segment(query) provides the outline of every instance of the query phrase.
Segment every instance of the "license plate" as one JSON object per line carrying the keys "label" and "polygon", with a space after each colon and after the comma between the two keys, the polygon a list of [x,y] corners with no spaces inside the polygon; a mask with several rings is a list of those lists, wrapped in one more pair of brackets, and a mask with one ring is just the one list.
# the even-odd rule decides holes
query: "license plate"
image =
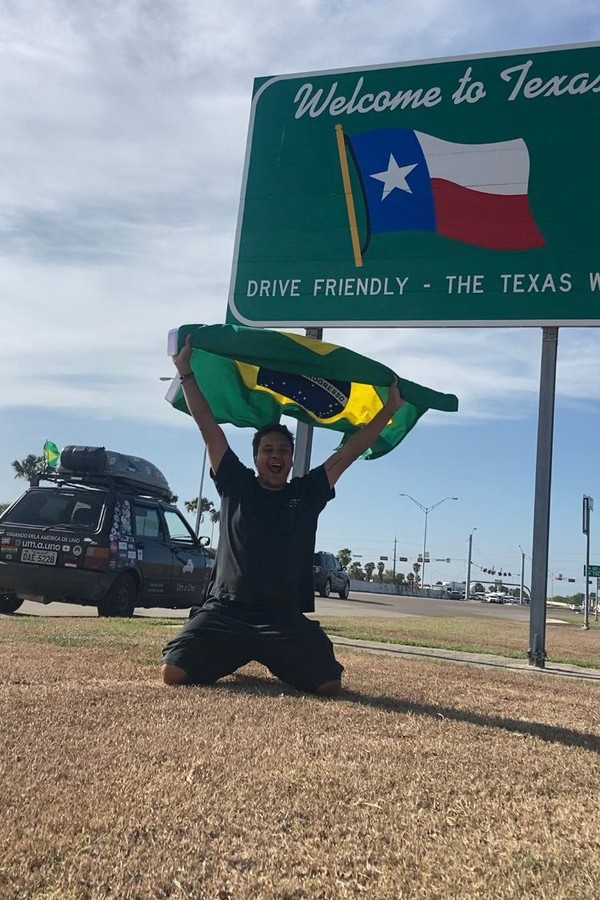
{"label": "license plate", "polygon": [[22,549],[21,561],[24,562],[46,565],[55,565],[57,558],[57,552],[53,551]]}

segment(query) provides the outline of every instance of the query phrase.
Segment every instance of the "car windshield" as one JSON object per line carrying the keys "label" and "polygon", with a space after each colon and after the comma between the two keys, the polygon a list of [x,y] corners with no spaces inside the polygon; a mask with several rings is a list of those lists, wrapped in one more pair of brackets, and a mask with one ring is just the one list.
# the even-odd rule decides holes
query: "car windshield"
{"label": "car windshield", "polygon": [[21,525],[42,527],[46,530],[57,528],[95,530],[98,526],[102,505],[101,498],[82,492],[41,489],[27,492],[4,517],[3,521]]}

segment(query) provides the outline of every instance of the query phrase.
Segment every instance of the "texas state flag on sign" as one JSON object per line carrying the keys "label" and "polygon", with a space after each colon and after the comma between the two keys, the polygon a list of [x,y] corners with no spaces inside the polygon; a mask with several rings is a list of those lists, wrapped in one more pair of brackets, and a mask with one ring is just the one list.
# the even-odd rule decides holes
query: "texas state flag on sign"
{"label": "texas state flag on sign", "polygon": [[533,218],[528,199],[529,152],[523,139],[484,144],[461,144],[449,142],[425,133],[407,129],[379,129],[352,136],[345,136],[360,177],[367,210],[368,232],[363,251],[367,248],[372,233],[404,231],[425,231],[437,233],[456,240],[492,250],[521,250],[543,246],[544,240]]}

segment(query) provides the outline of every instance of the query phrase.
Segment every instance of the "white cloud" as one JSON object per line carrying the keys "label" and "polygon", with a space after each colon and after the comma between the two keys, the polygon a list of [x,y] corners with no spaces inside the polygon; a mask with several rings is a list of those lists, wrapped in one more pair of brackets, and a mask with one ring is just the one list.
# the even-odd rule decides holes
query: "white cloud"
{"label": "white cloud", "polygon": [[[571,39],[578,24],[583,37],[600,21],[597,9],[588,3],[539,2],[500,11],[494,2],[423,0],[417,16],[406,16],[409,4],[380,0],[367,4],[313,0],[264,0],[251,4],[228,0],[213,6],[188,2],[25,0],[0,14],[0,114],[3,124],[0,148],[0,286],[3,300],[0,408],[43,405],[154,419],[155,378],[170,370],[164,351],[167,329],[187,321],[216,322],[224,319],[253,77],[260,75],[425,58]],[[519,416],[535,402],[539,376],[539,332],[447,330],[330,330],[326,336],[384,360],[407,377],[460,396],[463,418]],[[559,395],[593,400],[598,376],[597,336],[578,331],[561,342]],[[134,383],[139,398],[133,409],[122,386]]]}

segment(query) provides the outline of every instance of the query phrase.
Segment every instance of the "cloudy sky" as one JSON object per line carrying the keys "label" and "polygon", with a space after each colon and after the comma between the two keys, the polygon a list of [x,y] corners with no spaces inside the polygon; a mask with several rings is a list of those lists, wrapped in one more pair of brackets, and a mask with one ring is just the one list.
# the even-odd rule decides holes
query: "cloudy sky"
{"label": "cloudy sky", "polygon": [[[225,319],[253,83],[257,76],[363,66],[592,41],[600,38],[600,8],[594,0],[534,0],[502,5],[492,0],[423,0],[417,8],[404,0],[276,0],[223,0],[218,4],[155,0],[6,0],[0,3],[0,206],[1,385],[0,500],[9,501],[21,491],[9,464],[41,449],[46,437],[58,444],[97,444],[147,457],[162,468],[179,498],[190,499],[198,490],[203,446],[191,422],[164,402],[165,384],[158,380],[173,371],[165,350],[168,330],[184,322],[219,323]],[[473,557],[476,565],[516,570],[521,552],[531,553],[541,329],[326,330],[326,338],[376,357],[408,378],[460,396],[459,414],[427,414],[399,450],[379,462],[358,463],[339,486],[338,499],[322,517],[318,545],[331,551],[348,546],[365,561],[392,554],[395,537],[399,555],[413,555],[422,548],[424,514],[402,492],[428,506],[447,496],[459,496],[430,515],[428,547],[433,558],[451,557],[452,564],[438,564],[430,574],[448,580],[463,577],[468,535],[474,528]],[[598,494],[600,342],[597,329],[562,329],[559,338],[550,555],[550,570],[581,579],[585,549],[581,532],[581,497]],[[313,459],[320,462],[336,445],[330,434],[316,435]],[[232,445],[249,464],[250,433],[231,430]],[[209,483],[203,493],[216,499]]]}

